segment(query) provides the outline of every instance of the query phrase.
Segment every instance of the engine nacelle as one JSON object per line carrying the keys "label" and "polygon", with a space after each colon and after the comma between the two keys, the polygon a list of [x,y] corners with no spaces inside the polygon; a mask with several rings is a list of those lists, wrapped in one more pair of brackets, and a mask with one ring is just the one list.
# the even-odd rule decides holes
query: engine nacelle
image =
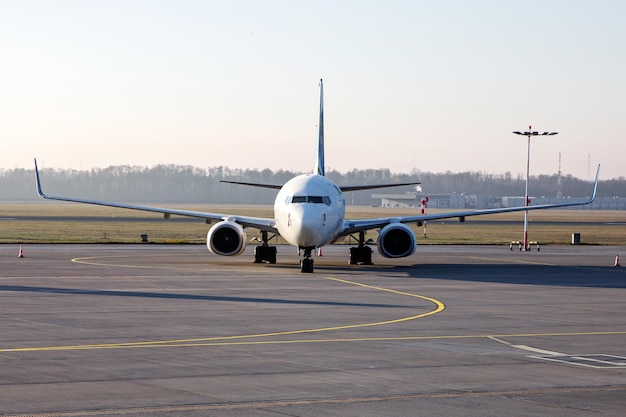
{"label": "engine nacelle", "polygon": [[386,226],[380,230],[377,243],[379,253],[383,256],[389,258],[397,258],[409,256],[415,252],[417,244],[416,236],[410,227],[401,223],[394,223]]}
{"label": "engine nacelle", "polygon": [[246,233],[242,226],[237,223],[230,221],[222,221],[212,226],[207,235],[207,248],[213,253],[218,255],[229,256],[240,255],[245,250],[246,242]]}

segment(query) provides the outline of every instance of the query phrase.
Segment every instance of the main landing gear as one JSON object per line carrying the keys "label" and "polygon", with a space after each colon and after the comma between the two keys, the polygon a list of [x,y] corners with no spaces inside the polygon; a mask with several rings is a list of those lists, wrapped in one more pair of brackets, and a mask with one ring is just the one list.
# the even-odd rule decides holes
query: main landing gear
{"label": "main landing gear", "polygon": [[277,250],[276,246],[269,246],[268,243],[269,240],[275,237],[275,235],[268,238],[268,231],[261,231],[261,237],[263,244],[255,247],[254,254],[254,263],[260,263],[267,262],[271,264],[276,264],[276,260]]}
{"label": "main landing gear", "polygon": [[354,265],[360,264],[361,265],[373,265],[372,260],[372,249],[368,246],[365,245],[365,231],[359,231],[358,246],[350,248],[350,259],[349,264]]}

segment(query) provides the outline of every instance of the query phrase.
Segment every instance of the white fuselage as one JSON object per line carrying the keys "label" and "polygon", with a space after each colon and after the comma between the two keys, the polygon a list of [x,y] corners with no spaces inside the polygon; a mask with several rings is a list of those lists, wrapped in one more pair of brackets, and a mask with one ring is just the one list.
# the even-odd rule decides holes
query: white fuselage
{"label": "white fuselage", "polygon": [[342,229],[345,215],[345,199],[339,187],[326,177],[314,174],[307,174],[297,176],[286,183],[279,192],[274,203],[274,212],[276,227],[282,237],[290,244],[302,248],[316,248],[327,244],[333,241]]}

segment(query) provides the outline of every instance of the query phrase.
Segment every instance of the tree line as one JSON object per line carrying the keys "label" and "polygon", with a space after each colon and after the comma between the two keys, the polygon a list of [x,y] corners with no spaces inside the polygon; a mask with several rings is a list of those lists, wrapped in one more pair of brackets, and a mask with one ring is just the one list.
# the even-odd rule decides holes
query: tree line
{"label": "tree line", "polygon": [[[162,164],[151,167],[122,165],[84,170],[43,168],[40,172],[43,189],[48,194],[103,200],[146,203],[261,204],[272,204],[276,193],[274,190],[223,183],[219,180],[254,182],[281,185],[300,172],[282,170],[234,169],[221,166],[217,167],[201,168],[185,165]],[[483,172],[437,173],[414,171],[409,174],[393,173],[387,169],[354,170],[347,172],[329,171],[326,175],[339,185],[354,185],[420,181],[423,192],[419,192],[412,186],[349,193],[347,197],[350,204],[359,205],[369,205],[375,203],[371,196],[374,192],[391,194],[412,193],[429,195],[440,194],[473,194],[495,196],[523,196],[525,188],[525,177],[521,175],[514,176],[509,172],[502,174],[491,174]],[[555,174],[530,177],[530,195],[552,197],[558,196],[583,197],[589,193],[591,183],[568,175],[559,177]],[[35,174],[33,169],[18,169],[0,169],[0,201],[33,201],[39,199],[35,190]],[[616,179],[600,181],[598,196],[603,197],[626,196],[626,178],[620,177]]]}

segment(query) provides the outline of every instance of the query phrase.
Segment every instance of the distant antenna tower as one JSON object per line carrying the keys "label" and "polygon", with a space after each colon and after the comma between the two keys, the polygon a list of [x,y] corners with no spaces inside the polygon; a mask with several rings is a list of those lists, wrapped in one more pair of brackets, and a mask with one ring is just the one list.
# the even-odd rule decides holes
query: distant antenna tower
{"label": "distant antenna tower", "polygon": [[561,178],[562,174],[561,165],[561,152],[559,152],[559,165],[557,181],[557,197],[560,198],[562,197],[562,187]]}

